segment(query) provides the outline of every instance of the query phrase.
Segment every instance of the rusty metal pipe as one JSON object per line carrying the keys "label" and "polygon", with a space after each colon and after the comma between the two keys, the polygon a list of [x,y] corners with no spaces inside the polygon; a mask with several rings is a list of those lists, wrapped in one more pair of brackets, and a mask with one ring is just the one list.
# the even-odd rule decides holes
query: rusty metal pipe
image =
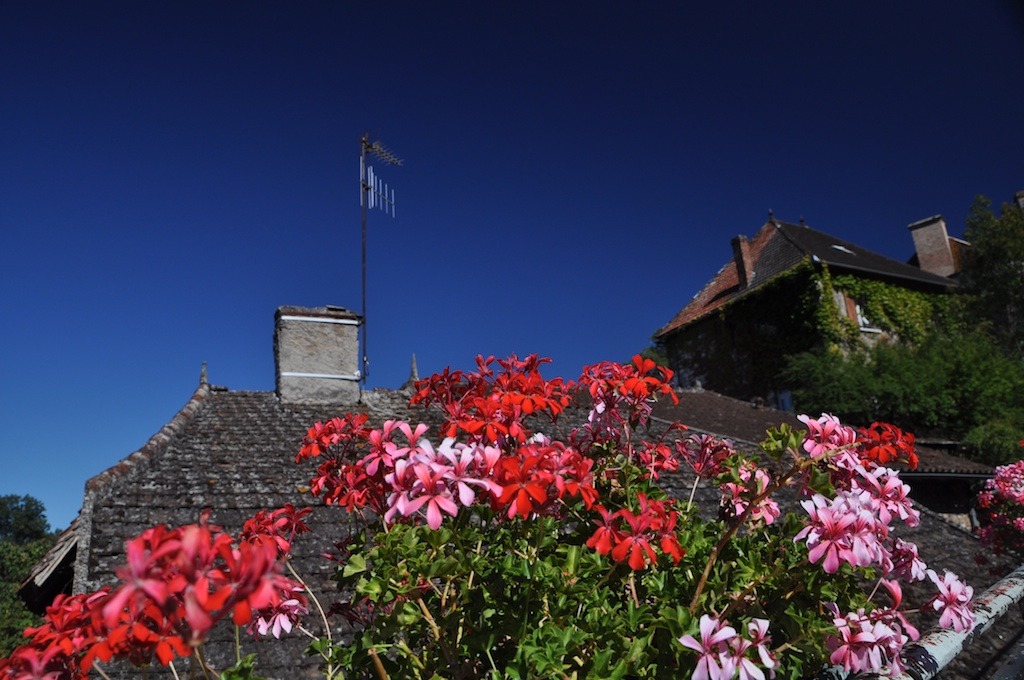
{"label": "rusty metal pipe", "polygon": [[[908,667],[902,675],[892,676],[892,680],[930,680],[944,668],[968,645],[981,635],[1016,603],[1024,601],[1024,564],[987,590],[971,603],[977,623],[973,631],[960,633],[947,629],[934,627],[920,639],[904,648]],[[815,677],[833,680],[854,680],[859,677],[877,677],[872,674],[847,674],[841,667],[830,667]]]}

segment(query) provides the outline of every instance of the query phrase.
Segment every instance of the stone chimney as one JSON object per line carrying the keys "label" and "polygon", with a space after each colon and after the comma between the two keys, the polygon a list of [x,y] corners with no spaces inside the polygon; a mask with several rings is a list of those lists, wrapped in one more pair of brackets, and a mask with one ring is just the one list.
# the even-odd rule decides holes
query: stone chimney
{"label": "stone chimney", "polygon": [[302,402],[344,404],[355,404],[360,399],[359,344],[358,336],[361,318],[355,313],[343,308],[331,306],[312,308],[282,306],[276,310],[274,343],[276,372],[276,392],[281,402]]}
{"label": "stone chimney", "polygon": [[750,247],[749,241],[743,235],[735,236],[731,241],[738,276],[740,289],[746,288],[754,277],[753,264],[751,260]]}
{"label": "stone chimney", "polygon": [[1024,189],[1017,191],[1014,195],[1014,201],[1018,207],[1024,210]]}
{"label": "stone chimney", "polygon": [[956,269],[945,222],[941,215],[937,215],[912,223],[908,227],[912,234],[919,268],[923,270],[940,276],[949,277],[956,273]]}

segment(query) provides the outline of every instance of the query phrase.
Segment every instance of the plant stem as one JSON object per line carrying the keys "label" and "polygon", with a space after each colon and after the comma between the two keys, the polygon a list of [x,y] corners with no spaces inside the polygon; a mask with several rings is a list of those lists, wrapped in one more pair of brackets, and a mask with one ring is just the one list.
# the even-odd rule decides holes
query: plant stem
{"label": "plant stem", "polygon": [[211,668],[208,665],[203,655],[201,646],[197,646],[195,649],[195,656],[200,665],[206,680],[212,680],[210,673]]}
{"label": "plant stem", "polygon": [[436,641],[441,641],[441,632],[439,627],[422,598],[417,598],[416,602],[424,615],[425,618],[429,625]]}
{"label": "plant stem", "polygon": [[444,655],[450,665],[454,666],[456,661],[450,649],[443,638],[440,628],[422,598],[417,598],[416,601],[428,624],[433,634],[435,641],[439,644]]}
{"label": "plant stem", "polygon": [[686,512],[688,513],[692,505],[696,490],[698,486],[700,479],[700,475],[697,475],[694,480],[688,499],[686,507]]}
{"label": "plant stem", "polygon": [[375,671],[379,680],[389,680],[389,676],[375,649],[371,648],[368,650],[374,665]]}
{"label": "plant stem", "polygon": [[111,678],[104,672],[99,663],[94,661],[93,665],[93,669],[94,669],[106,680],[111,680]]}
{"label": "plant stem", "polygon": [[[324,628],[324,633],[329,643],[333,644],[333,637],[331,627],[324,610],[319,600],[304,580],[296,571],[292,565],[290,560],[286,560],[285,565],[290,573],[303,588],[314,604],[320,615]],[[321,654],[325,659],[326,663],[326,674],[328,678],[334,677],[334,670],[333,663],[330,658]]]}
{"label": "plant stem", "polygon": [[728,528],[713,548],[689,606],[689,611],[692,616],[695,612],[701,595],[713,568],[722,551],[757,506],[764,500],[781,487],[800,470],[803,468],[803,461],[799,461],[775,481],[768,484],[764,490],[750,501],[744,510]]}
{"label": "plant stem", "polygon": [[636,589],[635,576],[635,572],[630,571],[628,582],[630,593],[635,606],[639,608],[640,604],[638,598]]}
{"label": "plant stem", "polygon": [[407,657],[418,670],[425,671],[426,667],[416,654],[408,646],[404,640],[400,640],[396,645],[399,650]]}
{"label": "plant stem", "polygon": [[741,605],[738,604],[758,586],[769,580],[774,578],[780,573],[782,566],[778,565],[769,574],[761,576],[750,583],[734,598],[718,617],[721,621],[725,619]]}

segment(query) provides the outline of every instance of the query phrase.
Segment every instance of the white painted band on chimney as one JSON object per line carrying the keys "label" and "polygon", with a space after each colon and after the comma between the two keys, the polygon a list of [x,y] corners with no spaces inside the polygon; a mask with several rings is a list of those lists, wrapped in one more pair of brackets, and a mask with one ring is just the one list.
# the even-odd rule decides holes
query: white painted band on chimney
{"label": "white painted band on chimney", "polygon": [[353,375],[343,374],[335,374],[313,373],[312,373],[286,371],[279,374],[283,377],[316,378],[355,381],[359,381],[361,377],[357,374]]}
{"label": "white painted band on chimney", "polygon": [[283,315],[279,318],[283,320],[322,323],[327,323],[347,325],[360,325],[359,320],[353,319],[334,319],[319,317],[318,317]]}

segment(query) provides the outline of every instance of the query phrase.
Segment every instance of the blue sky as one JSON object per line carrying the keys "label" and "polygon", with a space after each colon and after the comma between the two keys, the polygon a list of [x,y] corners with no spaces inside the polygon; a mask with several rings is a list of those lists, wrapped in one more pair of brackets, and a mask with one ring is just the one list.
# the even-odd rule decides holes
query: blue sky
{"label": "blue sky", "polygon": [[1024,185],[1024,14],[1011,2],[711,3],[633,3],[51,2],[0,2],[0,298],[4,320],[0,332],[0,494],[31,494],[45,502],[52,525],[65,527],[79,509],[85,481],[144,444],[190,397],[206,360],[211,382],[235,389],[273,389],[272,319],[279,304],[360,306],[358,137],[368,131],[406,161],[403,167],[379,170],[397,194],[397,217],[370,214],[368,299],[372,386],[395,387],[405,381],[414,352],[422,373],[470,364],[476,354],[540,353],[555,358],[551,373],[575,377],[586,362],[629,358],[731,257],[729,238],[756,232],[770,210],[901,260],[913,254],[907,223],[941,212],[957,236],[976,193],[1004,201]]}

